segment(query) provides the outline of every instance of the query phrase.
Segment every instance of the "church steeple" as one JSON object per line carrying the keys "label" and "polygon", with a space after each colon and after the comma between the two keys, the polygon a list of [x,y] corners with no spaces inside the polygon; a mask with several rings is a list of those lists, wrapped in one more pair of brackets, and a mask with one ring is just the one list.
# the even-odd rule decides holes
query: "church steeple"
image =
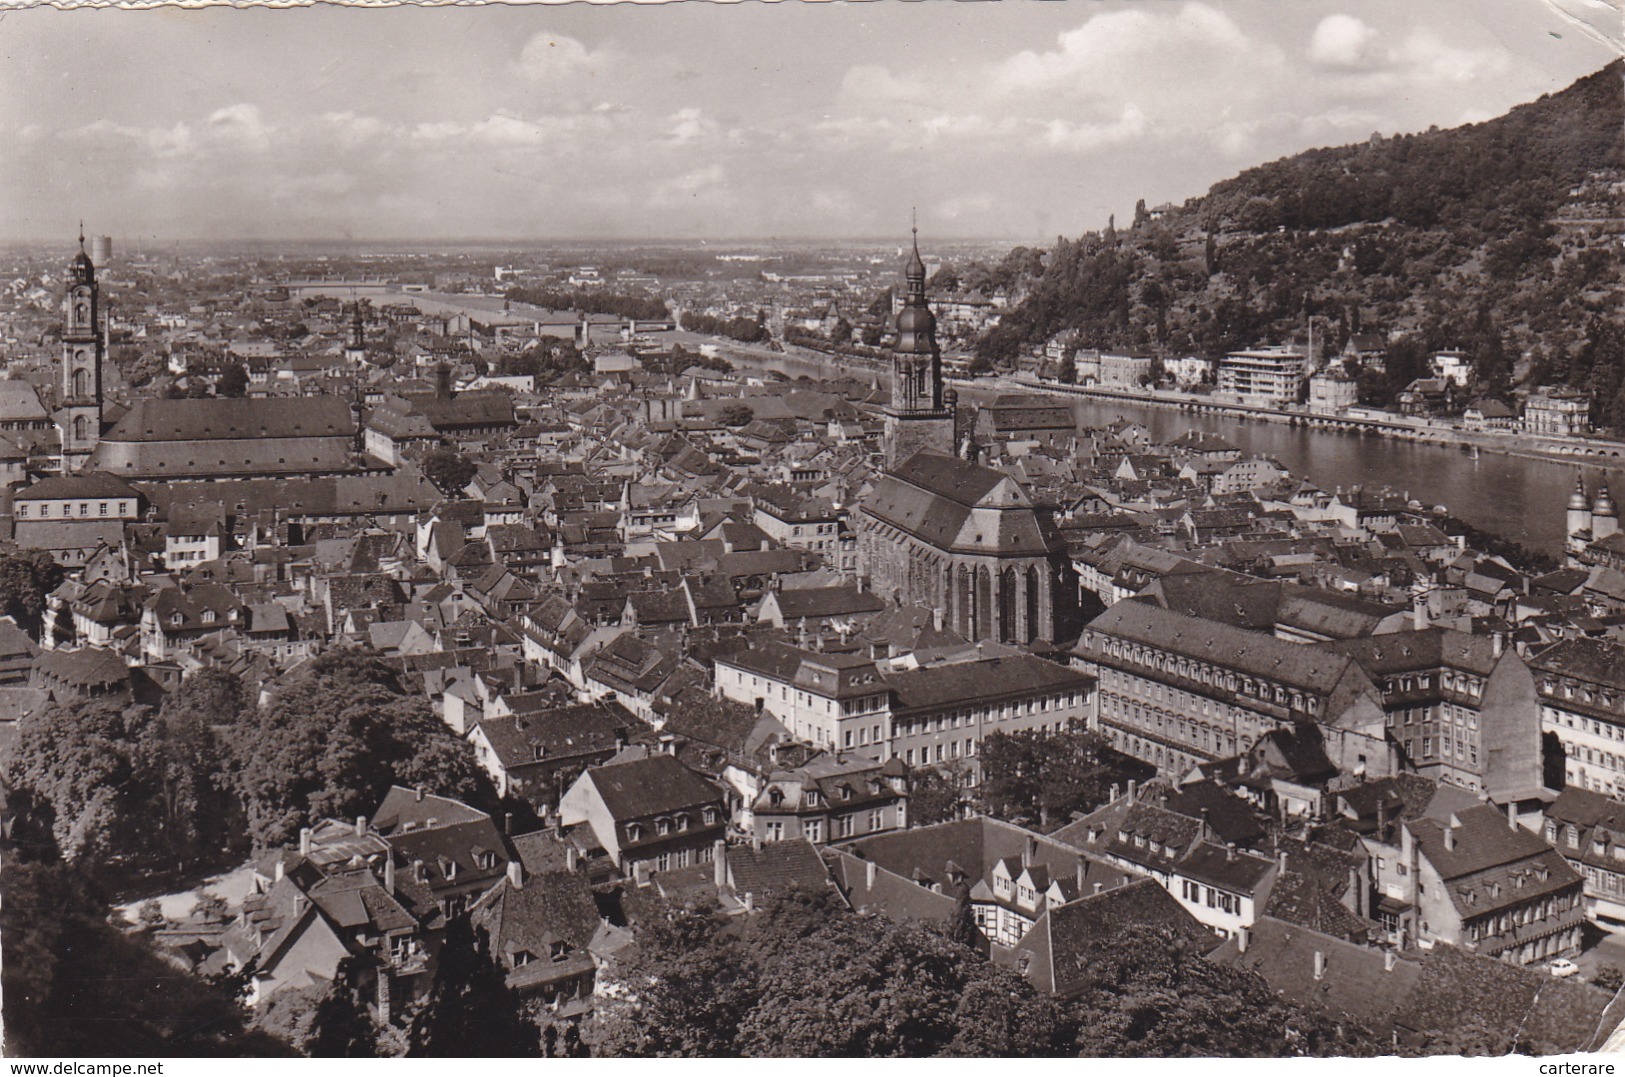
{"label": "church steeple", "polygon": [[85,239],[81,222],[78,252],[69,264],[67,289],[64,301],[64,317],[59,392],[61,407],[56,416],[62,447],[63,471],[76,470],[84,464],[99,441],[103,402],[102,376],[104,349],[99,307],[99,288],[95,276],[95,268],[84,247]]}
{"label": "church steeple", "polygon": [[930,309],[925,290],[926,269],[918,248],[918,225],[911,227],[911,251],[905,266],[906,293],[896,320],[896,340],[893,350],[890,402],[886,410],[886,446],[888,467],[897,465],[917,451],[928,450],[952,456],[954,449],[954,417],[945,400],[941,368],[941,354],[935,336],[935,318]]}

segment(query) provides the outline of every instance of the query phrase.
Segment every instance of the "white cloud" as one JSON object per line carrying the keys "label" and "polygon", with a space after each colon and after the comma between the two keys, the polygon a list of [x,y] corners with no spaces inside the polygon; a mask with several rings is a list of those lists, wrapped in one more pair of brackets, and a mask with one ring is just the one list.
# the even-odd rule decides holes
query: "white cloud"
{"label": "white cloud", "polygon": [[1309,59],[1315,63],[1333,68],[1358,69],[1369,67],[1382,61],[1375,48],[1377,32],[1358,18],[1345,14],[1333,14],[1322,19],[1313,31],[1308,48]]}
{"label": "white cloud", "polygon": [[1088,152],[1123,143],[1142,137],[1147,131],[1147,119],[1145,113],[1132,103],[1125,105],[1120,116],[1114,121],[1106,123],[1074,123],[1061,119],[1050,120],[1044,127],[1044,141],[1051,147],[1072,152]]}

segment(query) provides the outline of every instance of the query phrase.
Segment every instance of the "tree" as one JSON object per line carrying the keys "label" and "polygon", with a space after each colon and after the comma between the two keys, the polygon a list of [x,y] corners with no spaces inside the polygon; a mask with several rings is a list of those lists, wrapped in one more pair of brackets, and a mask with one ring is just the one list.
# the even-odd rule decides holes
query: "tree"
{"label": "tree", "polygon": [[477,472],[477,465],[466,457],[454,450],[447,448],[439,448],[426,453],[420,461],[420,467],[426,477],[444,494],[450,497],[458,497]]}
{"label": "tree", "polygon": [[222,398],[241,398],[246,396],[250,381],[248,373],[241,363],[227,367],[215,381],[215,394]]}
{"label": "tree", "polygon": [[99,700],[52,706],[23,719],[6,777],[13,789],[26,792],[65,858],[96,869],[118,864],[125,869],[186,864],[213,852],[210,842],[221,811],[220,800],[206,789],[212,774],[220,769],[220,758],[206,730],[174,727],[148,707]]}
{"label": "tree", "polygon": [[754,412],[752,408],[743,404],[730,404],[719,411],[718,420],[722,425],[735,428],[747,425],[754,419]]}
{"label": "tree", "polygon": [[1079,1054],[1094,1057],[1270,1057],[1288,1055],[1370,1055],[1378,1047],[1368,1031],[1279,999],[1257,974],[1207,961],[1195,943],[1169,929],[1135,926],[1092,953],[1085,987],[1073,1002]]}
{"label": "tree", "polygon": [[270,1035],[244,1027],[244,1013],[231,993],[177,969],[153,951],[143,937],[124,935],[107,922],[107,905],[76,866],[8,860],[5,871],[5,900],[0,906],[0,979],[5,1001],[5,1054],[13,1056],[179,1056],[183,1057],[290,1056],[291,1048]]}
{"label": "tree", "polygon": [[64,578],[63,568],[44,550],[30,553],[17,552],[0,558],[0,613],[13,619],[24,631],[37,640],[40,636],[47,595],[60,586]]}
{"label": "tree", "polygon": [[406,694],[393,671],[367,650],[337,650],[318,657],[265,708],[243,712],[231,734],[233,785],[243,802],[249,835],[259,848],[286,843],[308,819],[352,817],[373,810],[391,785],[424,786],[447,796],[489,804],[493,796],[468,743],[454,735],[419,696]]}
{"label": "tree", "polygon": [[312,1014],[305,1051],[313,1057],[376,1057],[378,1036],[376,1027],[361,997],[357,959],[347,955],[338,963],[333,981]]}
{"label": "tree", "polygon": [[1115,760],[1106,754],[1110,749],[1101,738],[1080,728],[1048,733],[1030,730],[993,734],[986,738],[979,750],[983,773],[980,795],[982,810],[999,818],[1036,823],[1042,830],[1067,819],[1071,811],[1091,809],[1105,801],[1114,776]]}
{"label": "tree", "polygon": [[595,1011],[584,1033],[598,1056],[781,1057],[1055,1054],[1069,1051],[1075,1033],[1053,1006],[1012,973],[985,963],[977,951],[930,927],[851,913],[830,892],[793,890],[765,906],[740,929],[727,924],[714,907],[669,906],[641,922],[638,955],[601,986]]}
{"label": "tree", "polygon": [[407,1054],[420,1057],[540,1057],[540,1030],[525,1018],[515,995],[506,985],[503,974],[491,957],[487,933],[473,930],[466,915],[455,917],[448,925],[439,958],[435,979],[426,1003],[411,1025]]}
{"label": "tree", "polygon": [[967,799],[961,768],[952,765],[943,767],[924,767],[915,771],[911,777],[908,803],[909,817],[913,825],[922,826],[961,818]]}

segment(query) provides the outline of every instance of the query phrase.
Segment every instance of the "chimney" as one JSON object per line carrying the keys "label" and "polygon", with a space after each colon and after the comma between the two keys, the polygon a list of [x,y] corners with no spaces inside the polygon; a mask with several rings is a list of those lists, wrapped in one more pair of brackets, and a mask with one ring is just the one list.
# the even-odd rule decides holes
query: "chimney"
{"label": "chimney", "polygon": [[523,888],[524,878],[524,870],[521,861],[516,858],[508,861],[506,873],[508,885],[513,889],[518,890]]}
{"label": "chimney", "polygon": [[1127,784],[1127,795],[1131,801],[1136,798],[1137,790],[1137,781],[1131,778]]}
{"label": "chimney", "polygon": [[578,870],[579,862],[579,855],[576,847],[572,844],[566,844],[566,866],[568,871],[573,873]]}
{"label": "chimney", "polygon": [[1397,954],[1392,950],[1387,950],[1384,954],[1384,972],[1392,972],[1397,964]]}
{"label": "chimney", "polygon": [[875,887],[877,875],[877,867],[874,861],[865,861],[866,883],[866,889],[872,891]]}
{"label": "chimney", "polygon": [[1226,842],[1226,861],[1232,861],[1235,859],[1236,847],[1234,842]]}
{"label": "chimney", "polygon": [[1238,929],[1237,938],[1237,946],[1238,954],[1246,954],[1250,943],[1250,928],[1243,926]]}
{"label": "chimney", "polygon": [[1326,971],[1326,958],[1324,952],[1317,949],[1314,953],[1314,980],[1319,981],[1324,978]]}
{"label": "chimney", "polygon": [[274,881],[281,881],[285,874],[285,865],[283,859],[279,856],[274,868]]}
{"label": "chimney", "polygon": [[1084,892],[1086,868],[1086,862],[1080,858],[1076,868],[1075,877],[1076,887],[1080,897]]}
{"label": "chimney", "polygon": [[367,817],[363,815],[358,815],[355,820],[354,827],[355,836],[359,838],[365,836],[367,832]]}
{"label": "chimney", "polygon": [[727,885],[728,874],[727,853],[727,845],[725,840],[719,839],[713,843],[714,884],[719,890]]}
{"label": "chimney", "polygon": [[1204,806],[1200,811],[1201,822],[1200,835],[1201,839],[1207,839],[1211,835],[1210,816],[1210,809]]}
{"label": "chimney", "polygon": [[933,628],[937,631],[942,631],[944,623],[943,610],[939,607],[934,607],[932,611],[932,618]]}
{"label": "chimney", "polygon": [[1110,787],[1110,801],[1116,801],[1120,795],[1120,787],[1117,783],[1113,783]]}
{"label": "chimney", "polygon": [[1387,803],[1385,799],[1379,798],[1377,809],[1377,825],[1379,839],[1387,826]]}
{"label": "chimney", "polygon": [[414,882],[421,883],[425,882],[424,862],[420,859],[414,859],[412,863],[412,877]]}
{"label": "chimney", "polygon": [[415,801],[420,803],[424,800],[426,793],[426,788],[421,784],[415,787]]}
{"label": "chimney", "polygon": [[1517,812],[1515,803],[1509,802],[1506,809],[1507,817],[1509,828],[1515,832],[1518,828]]}
{"label": "chimney", "polygon": [[513,812],[505,812],[503,819],[503,831],[504,835],[512,835],[513,823]]}
{"label": "chimney", "polygon": [[1455,827],[1452,825],[1445,828],[1443,832],[1444,846],[1447,851],[1454,851],[1455,847]]}
{"label": "chimney", "polygon": [[1288,869],[1288,853],[1284,848],[1278,852],[1279,870],[1285,873]]}
{"label": "chimney", "polygon": [[753,832],[751,836],[751,846],[754,851],[760,851],[762,844],[762,839],[759,832]]}
{"label": "chimney", "polygon": [[386,852],[384,866],[384,888],[389,894],[394,894],[396,889],[395,866],[392,854]]}
{"label": "chimney", "polygon": [[302,856],[310,856],[312,849],[312,830],[308,827],[300,829],[299,838],[299,851]]}
{"label": "chimney", "polygon": [[1035,837],[1028,836],[1022,852],[1022,863],[1024,867],[1031,866],[1036,858],[1037,850],[1037,841]]}
{"label": "chimney", "polygon": [[1492,633],[1492,656],[1498,658],[1502,655],[1505,645],[1505,633],[1499,631]]}
{"label": "chimney", "polygon": [[746,912],[750,913],[754,911],[754,896],[753,892],[747,891],[743,896],[743,904]]}
{"label": "chimney", "polygon": [[1103,883],[1097,880],[1093,885],[1093,893],[1098,895],[1103,890]]}

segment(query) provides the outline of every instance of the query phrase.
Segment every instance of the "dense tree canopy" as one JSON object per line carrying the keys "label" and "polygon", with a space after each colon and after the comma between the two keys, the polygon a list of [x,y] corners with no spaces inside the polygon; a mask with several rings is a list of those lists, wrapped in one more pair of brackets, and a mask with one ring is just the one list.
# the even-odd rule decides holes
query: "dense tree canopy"
{"label": "dense tree canopy", "polygon": [[5,899],[0,908],[0,935],[6,1054],[12,1056],[179,1056],[183,1057],[286,1056],[292,1053],[287,1045],[266,1033],[244,1030],[245,1015],[231,993],[178,969],[157,955],[141,936],[127,936],[107,923],[105,903],[74,866],[9,860],[5,869]]}
{"label": "dense tree canopy", "polygon": [[1049,829],[1067,821],[1071,812],[1092,809],[1107,800],[1110,786],[1141,774],[1097,735],[1078,727],[1050,733],[1032,730],[992,734],[984,739],[978,753],[983,775],[978,793],[982,810],[996,817]]}
{"label": "dense tree canopy", "polygon": [[539,1028],[524,1017],[518,999],[505,983],[504,974],[491,955],[485,931],[472,929],[467,916],[457,916],[449,923],[437,966],[435,980],[426,1003],[412,1023],[407,1054],[424,1057],[537,1057],[541,1053]]}
{"label": "dense tree canopy", "polygon": [[462,491],[477,472],[477,465],[471,460],[451,448],[439,448],[426,453],[420,461],[419,465],[424,474],[441,492],[449,497],[462,496]]}
{"label": "dense tree canopy", "polygon": [[8,616],[33,637],[38,639],[46,606],[46,596],[62,584],[65,572],[46,551],[16,552],[0,558],[0,615]]}
{"label": "dense tree canopy", "polygon": [[391,784],[424,785],[440,794],[485,803],[490,789],[467,743],[453,734],[421,697],[405,694],[392,670],[368,652],[336,651],[313,660],[301,678],[283,688],[267,707],[243,713],[230,737],[236,788],[246,810],[249,835],[258,848],[287,842],[308,819],[347,818],[372,811]]}

